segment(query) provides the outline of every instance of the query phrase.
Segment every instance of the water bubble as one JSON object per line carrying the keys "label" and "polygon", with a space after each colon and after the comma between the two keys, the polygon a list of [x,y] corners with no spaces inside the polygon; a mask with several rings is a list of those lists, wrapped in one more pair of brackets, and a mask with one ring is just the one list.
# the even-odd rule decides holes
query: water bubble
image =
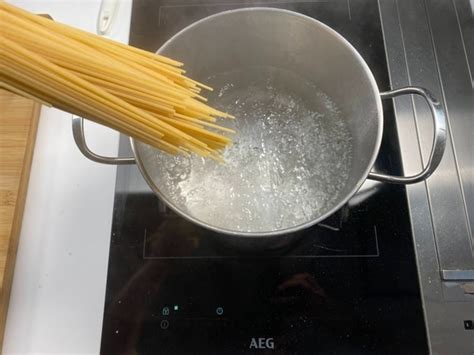
{"label": "water bubble", "polygon": [[334,102],[310,82],[286,71],[272,68],[259,68],[252,72],[230,72],[214,76],[205,82],[216,89],[209,97],[209,103],[219,109],[232,113],[237,119],[218,122],[237,131],[233,144],[222,153],[226,163],[222,164],[193,155],[189,157],[173,156],[154,150],[152,156],[157,165],[152,175],[157,185],[170,201],[176,201],[178,208],[199,220],[218,227],[243,231],[263,232],[292,227],[316,218],[330,209],[338,198],[347,181],[352,160],[351,136],[343,116]]}

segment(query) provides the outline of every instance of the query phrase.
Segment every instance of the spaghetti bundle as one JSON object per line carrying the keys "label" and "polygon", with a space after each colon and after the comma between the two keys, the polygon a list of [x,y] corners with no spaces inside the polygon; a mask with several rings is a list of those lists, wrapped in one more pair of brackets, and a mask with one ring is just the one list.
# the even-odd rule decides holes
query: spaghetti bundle
{"label": "spaghetti bundle", "polygon": [[233,131],[214,123],[217,117],[232,118],[229,114],[214,109],[205,103],[206,99],[200,94],[202,89],[212,89],[185,76],[180,62],[73,28],[30,13],[0,1],[0,87],[108,126],[172,154],[193,152],[203,156],[220,159],[219,150],[230,144],[230,138],[223,133],[233,133]]}

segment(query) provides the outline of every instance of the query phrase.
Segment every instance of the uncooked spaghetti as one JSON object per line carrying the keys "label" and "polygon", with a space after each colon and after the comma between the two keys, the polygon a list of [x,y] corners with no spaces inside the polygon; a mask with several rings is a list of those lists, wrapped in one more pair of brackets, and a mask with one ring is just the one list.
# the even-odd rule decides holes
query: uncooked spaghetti
{"label": "uncooked spaghetti", "polygon": [[33,14],[0,1],[0,20],[2,27],[0,34],[0,87],[108,126],[172,154],[193,152],[203,156],[220,159],[219,150],[230,144],[230,138],[225,134],[234,132],[214,123],[217,117],[232,118],[229,114],[214,109],[205,103],[206,99],[200,94],[202,89],[212,89],[185,76],[180,62],[73,28]]}

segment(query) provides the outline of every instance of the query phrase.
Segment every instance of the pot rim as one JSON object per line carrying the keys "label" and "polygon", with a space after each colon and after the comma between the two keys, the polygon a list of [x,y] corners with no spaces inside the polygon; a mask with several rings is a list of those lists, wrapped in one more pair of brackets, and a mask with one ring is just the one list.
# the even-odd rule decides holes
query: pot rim
{"label": "pot rim", "polygon": [[265,7],[247,7],[238,9],[224,11],[211,15],[192,23],[175,34],[160,47],[156,53],[159,54],[173,41],[183,33],[191,30],[202,23],[214,18],[240,12],[258,11],[285,13],[289,15],[301,18],[318,26],[338,40],[350,50],[354,57],[361,65],[370,83],[376,104],[378,125],[376,143],[372,156],[364,172],[351,190],[339,203],[335,205],[328,211],[318,217],[301,224],[288,228],[262,232],[252,232],[224,229],[202,221],[186,213],[179,209],[163,194],[150,177],[137,150],[135,138],[130,138],[131,147],[138,167],[142,175],[149,186],[153,191],[169,208],[182,217],[200,226],[218,233],[241,238],[256,238],[260,239],[295,233],[312,226],[322,221],[344,206],[349,200],[359,189],[366,180],[374,164],[379,151],[382,139],[383,129],[383,112],[382,103],[379,90],[373,74],[368,65],[357,50],[353,47],[351,43],[336,31],[327,25],[313,18],[290,10]]}

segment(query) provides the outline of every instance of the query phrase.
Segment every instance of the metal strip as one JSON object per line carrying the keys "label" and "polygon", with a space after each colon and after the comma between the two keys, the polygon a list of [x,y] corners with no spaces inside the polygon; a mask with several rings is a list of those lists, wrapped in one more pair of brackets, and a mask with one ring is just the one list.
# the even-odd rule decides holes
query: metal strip
{"label": "metal strip", "polygon": [[447,281],[474,281],[474,270],[442,270],[441,273],[443,279]]}
{"label": "metal strip", "polygon": [[[445,299],[447,294],[445,284],[442,280],[437,255],[437,249],[428,197],[434,194],[438,201],[442,201],[444,197],[440,199],[436,189],[445,183],[448,176],[442,172],[450,173],[449,163],[435,176],[425,184],[407,186],[407,193],[418,267],[429,345],[431,354],[471,353],[473,349],[472,335],[464,330],[463,320],[474,318],[474,309],[471,296],[459,291],[459,282],[451,281],[449,287],[451,298]],[[439,84],[433,58],[430,33],[427,29],[427,15],[423,0],[395,3],[395,0],[379,0],[379,4],[390,78],[392,88],[407,85],[409,80],[413,80],[413,84],[427,86],[439,93]],[[394,103],[397,125],[405,174],[417,170],[421,165],[421,159],[418,152],[419,145],[415,144],[416,134],[414,119],[415,114],[420,131],[424,135],[428,126],[426,109],[420,102],[416,101],[415,113],[411,112],[411,105],[404,99],[397,99]],[[399,26],[403,26],[404,33],[403,44]],[[447,228],[451,233],[455,233],[453,228]],[[426,146],[423,141],[417,143]],[[423,153],[427,157],[427,148]],[[455,269],[446,267],[446,271]],[[400,15],[397,17],[397,6]],[[406,71],[410,69],[410,77]],[[439,186],[434,184],[437,179]]]}
{"label": "metal strip", "polygon": [[[452,151],[457,177],[458,182],[460,190],[462,201],[465,217],[465,221],[466,227],[468,234],[472,239],[472,233],[469,222],[469,216],[461,173],[460,170],[459,161],[452,129],[451,127],[450,116],[446,94],[444,82],[441,73],[440,64],[436,48],[436,44],[428,8],[427,1],[428,0],[424,0],[425,9],[427,16],[428,27],[430,32],[433,50],[434,57],[436,65],[438,75],[438,79],[441,85],[442,101],[446,112],[448,129],[448,134],[449,134],[452,147]],[[456,12],[456,18],[458,19],[456,10],[453,10]],[[471,247],[471,256],[472,254],[472,244]],[[453,2],[454,9],[455,9],[454,3]]]}
{"label": "metal strip", "polygon": [[[467,64],[467,68],[471,79],[471,85],[474,89],[474,77],[471,68],[467,51],[465,39],[463,33],[459,16],[458,11],[455,0],[452,0],[453,5],[455,13],[458,26],[459,34],[461,38],[464,53]],[[474,18],[474,13],[473,16]]]}

